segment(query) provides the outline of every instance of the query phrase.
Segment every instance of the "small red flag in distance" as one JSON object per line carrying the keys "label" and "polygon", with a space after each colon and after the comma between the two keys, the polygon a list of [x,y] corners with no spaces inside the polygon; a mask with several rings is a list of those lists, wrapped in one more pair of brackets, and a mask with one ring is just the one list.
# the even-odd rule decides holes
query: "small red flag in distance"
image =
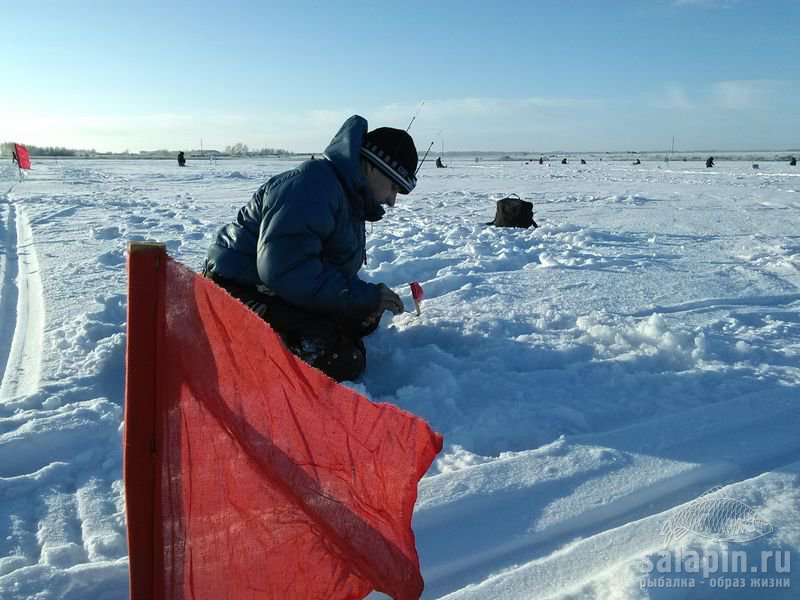
{"label": "small red flag in distance", "polygon": [[421,285],[417,282],[411,282],[410,285],[412,296],[415,306],[416,310],[416,314],[419,316],[421,314],[420,309],[420,301],[424,298],[424,294]]}
{"label": "small red flag in distance", "polygon": [[20,169],[31,169],[30,157],[28,151],[25,147],[15,143],[15,150],[17,158],[18,165]]}

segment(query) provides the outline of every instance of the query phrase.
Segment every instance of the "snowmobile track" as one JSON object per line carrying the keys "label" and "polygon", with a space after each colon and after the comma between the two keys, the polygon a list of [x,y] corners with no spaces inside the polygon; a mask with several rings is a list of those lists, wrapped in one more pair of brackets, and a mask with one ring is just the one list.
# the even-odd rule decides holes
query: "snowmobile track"
{"label": "snowmobile track", "polygon": [[2,381],[0,385],[0,402],[34,392],[39,383],[41,362],[40,358],[43,335],[44,309],[41,277],[30,225],[22,210],[8,200],[10,190],[0,197],[0,248],[4,249],[0,270],[0,366],[2,370]]}
{"label": "snowmobile track", "polygon": [[[511,597],[514,589],[536,590],[537,597],[547,597],[586,582],[574,580],[574,564],[585,565],[586,571],[595,574],[659,548],[663,541],[661,529],[673,509],[692,501],[712,487],[737,484],[800,463],[800,444],[793,425],[799,413],[796,390],[788,389],[744,396],[616,431],[574,439],[573,453],[583,444],[609,449],[627,450],[626,433],[648,438],[652,443],[635,449],[616,471],[602,475],[609,482],[605,491],[592,481],[592,472],[548,492],[547,481],[535,482],[517,494],[519,500],[504,507],[494,506],[492,510],[505,513],[507,521],[523,526],[514,539],[503,539],[478,553],[461,553],[453,560],[431,556],[426,574],[426,591],[437,597],[451,595],[455,598]],[[608,500],[578,511],[568,511],[542,531],[524,531],[526,514],[541,512],[542,507],[556,504],[587,487]],[[445,518],[436,507],[416,516],[416,534],[423,541],[437,535],[435,524]],[[775,424],[775,447],[764,447],[760,433],[769,422]],[[694,462],[692,449],[705,441],[710,461]],[[478,467],[487,472],[486,479],[492,481],[492,462]],[[710,433],[707,422],[718,423],[717,431]],[[648,485],[628,485],[632,481],[648,481]],[[757,406],[761,411],[756,418],[749,417]],[[452,504],[448,508],[452,519],[467,518],[452,514]],[[763,404],[764,395],[771,397],[769,407]],[[460,542],[463,547],[474,541],[467,539]],[[685,465],[675,471],[675,464]],[[529,507],[523,500],[530,497]]]}

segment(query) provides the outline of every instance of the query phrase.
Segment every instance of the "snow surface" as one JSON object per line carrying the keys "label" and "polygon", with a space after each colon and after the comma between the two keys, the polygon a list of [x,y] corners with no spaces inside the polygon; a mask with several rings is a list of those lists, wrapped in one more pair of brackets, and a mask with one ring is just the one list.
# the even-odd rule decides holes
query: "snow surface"
{"label": "snow surface", "polygon": [[[692,552],[707,560],[725,549],[743,552],[754,566],[768,550],[800,560],[800,172],[785,161],[723,161],[709,169],[699,161],[609,161],[587,156],[589,164],[452,160],[447,170],[424,163],[418,188],[367,230],[369,261],[362,276],[389,284],[412,306],[408,282],[418,280],[426,291],[421,314],[387,315],[378,331],[366,340],[369,360],[365,375],[352,386],[373,400],[392,403],[426,418],[445,437],[445,449],[421,483],[414,524],[428,598],[791,598],[800,596],[800,578],[775,566],[746,573],[645,571],[660,557]],[[0,172],[0,598],[126,598],[128,572],[121,463],[126,303],[126,246],[130,240],[164,240],[171,256],[198,271],[213,235],[267,178],[294,165],[294,160],[254,159],[210,162],[192,159],[182,170],[171,160],[35,160],[23,183],[9,160]],[[753,541],[726,545],[691,532],[664,547],[663,525],[714,485],[751,508],[775,530]],[[512,193],[534,202],[539,230],[487,228],[497,199]],[[790,589],[752,588],[768,578]]]}

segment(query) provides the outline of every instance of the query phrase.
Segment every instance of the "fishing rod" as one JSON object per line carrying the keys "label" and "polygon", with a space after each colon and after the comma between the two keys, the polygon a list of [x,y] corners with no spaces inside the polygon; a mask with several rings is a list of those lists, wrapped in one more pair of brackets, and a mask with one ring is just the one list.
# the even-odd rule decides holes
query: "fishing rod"
{"label": "fishing rod", "polygon": [[406,132],[408,132],[424,104],[424,100],[420,106],[414,114],[406,130]]}
{"label": "fishing rod", "polygon": [[[419,113],[424,105],[424,100],[414,114],[405,132],[408,133],[416,118]],[[422,160],[419,164],[414,174],[415,178],[422,165],[426,159],[430,150],[434,144],[433,140],[425,153]]]}
{"label": "fishing rod", "polygon": [[421,167],[423,163],[424,163],[427,156],[435,142],[436,141],[432,141],[425,153],[422,160],[416,170],[414,174],[415,178]]}

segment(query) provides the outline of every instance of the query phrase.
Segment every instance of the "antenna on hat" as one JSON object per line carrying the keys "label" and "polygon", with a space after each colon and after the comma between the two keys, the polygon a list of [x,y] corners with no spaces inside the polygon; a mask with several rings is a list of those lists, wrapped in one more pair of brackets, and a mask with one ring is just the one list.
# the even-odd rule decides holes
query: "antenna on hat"
{"label": "antenna on hat", "polygon": [[407,133],[410,129],[414,121],[419,113],[421,109],[424,104],[424,100],[420,106],[414,114],[406,130]]}
{"label": "antenna on hat", "polygon": [[425,153],[422,160],[419,164],[414,174],[415,178],[427,156],[430,151],[430,150],[434,144],[434,141],[432,141]]}

